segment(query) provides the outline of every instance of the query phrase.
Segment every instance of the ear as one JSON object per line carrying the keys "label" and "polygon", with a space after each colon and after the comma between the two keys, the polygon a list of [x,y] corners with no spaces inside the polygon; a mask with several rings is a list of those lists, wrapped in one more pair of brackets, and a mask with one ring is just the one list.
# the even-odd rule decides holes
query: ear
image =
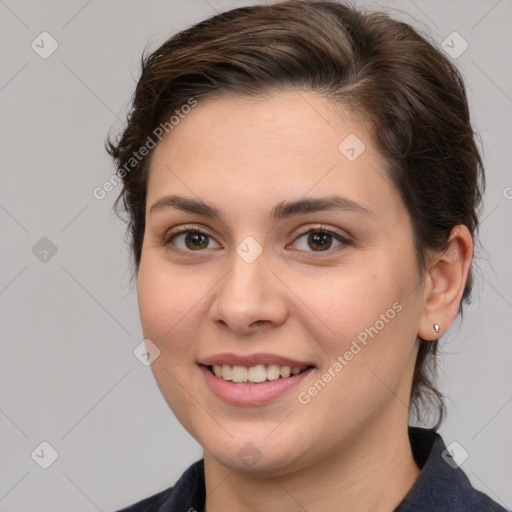
{"label": "ear", "polygon": [[[424,305],[418,329],[418,336],[425,340],[436,340],[447,330],[457,315],[473,257],[473,241],[471,233],[465,225],[458,225],[452,229],[446,250],[432,254],[429,263],[429,269],[426,277],[424,289]],[[435,331],[434,324],[438,324],[440,328],[439,333]]]}

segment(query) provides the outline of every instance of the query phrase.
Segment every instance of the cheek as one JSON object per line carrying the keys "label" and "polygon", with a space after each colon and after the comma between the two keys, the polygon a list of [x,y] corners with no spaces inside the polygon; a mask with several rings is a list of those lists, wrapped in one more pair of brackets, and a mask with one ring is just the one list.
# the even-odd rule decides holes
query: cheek
{"label": "cheek", "polygon": [[144,334],[149,340],[153,337],[157,340],[163,341],[169,338],[175,338],[174,333],[184,325],[189,316],[193,316],[200,306],[201,298],[204,294],[200,279],[192,275],[185,278],[179,268],[166,264],[159,259],[147,254],[142,257],[137,280],[137,293],[140,317]]}
{"label": "cheek", "polygon": [[366,265],[339,268],[316,278],[313,287],[311,279],[298,279],[294,288],[298,297],[303,298],[308,307],[303,309],[302,325],[308,329],[324,353],[324,368],[331,369],[331,376],[336,374],[335,383],[324,396],[325,400],[344,397],[336,403],[377,402],[392,389],[396,390],[405,385],[406,376],[415,356],[415,323],[419,313],[417,294],[411,293],[412,285],[417,279],[414,257],[402,257],[400,262],[393,256],[386,255]]}
{"label": "cheek", "polygon": [[192,418],[196,415],[201,415],[201,411],[196,401],[190,399],[190,393],[183,390],[195,390],[194,380],[197,376],[195,364],[196,347],[193,341],[197,336],[198,315],[206,314],[201,309],[202,304],[201,300],[211,286],[207,286],[205,280],[191,275],[186,276],[177,269],[165,264],[146,254],[141,261],[138,275],[137,290],[140,316],[144,337],[157,345],[160,350],[160,355],[150,366],[161,393],[176,417],[193,436],[197,436]]}
{"label": "cheek", "polygon": [[307,314],[311,325],[318,325],[319,331],[319,339],[329,344],[329,352],[343,350],[346,343],[354,339],[368,327],[380,320],[380,315],[391,309],[390,315],[394,314],[393,304],[399,300],[399,286],[388,273],[380,267],[378,273],[370,270],[375,264],[368,266],[337,268],[316,276],[315,280],[300,278],[295,280],[294,290],[299,298],[302,298],[308,307]]}
{"label": "cheek", "polygon": [[190,345],[187,341],[187,333],[195,323],[195,319],[201,310],[202,302],[209,287],[204,278],[189,273],[185,274],[177,267],[173,267],[149,255],[142,258],[138,276],[137,289],[139,311],[144,337],[150,339],[157,344],[166,358],[171,350],[173,359],[180,357],[186,349],[190,350]]}

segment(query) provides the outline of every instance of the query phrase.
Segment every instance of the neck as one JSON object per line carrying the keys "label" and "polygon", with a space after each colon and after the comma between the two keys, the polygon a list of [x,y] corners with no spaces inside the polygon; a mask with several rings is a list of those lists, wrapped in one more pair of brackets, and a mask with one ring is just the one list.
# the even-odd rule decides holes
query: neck
{"label": "neck", "polygon": [[267,512],[270,507],[285,512],[297,511],[297,507],[313,512],[354,512],[391,512],[396,508],[413,485],[420,472],[413,458],[408,436],[407,421],[398,426],[394,424],[385,429],[380,423],[378,429],[370,427],[359,431],[353,439],[347,440],[339,449],[317,463],[276,477],[269,472],[263,476],[235,472],[221,464],[205,451],[205,476],[207,496],[205,512],[237,512],[244,510]]}

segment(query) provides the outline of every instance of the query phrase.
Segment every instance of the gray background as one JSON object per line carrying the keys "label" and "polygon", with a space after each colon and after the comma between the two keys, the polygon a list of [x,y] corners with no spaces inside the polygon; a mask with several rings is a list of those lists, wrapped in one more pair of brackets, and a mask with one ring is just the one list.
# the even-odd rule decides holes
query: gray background
{"label": "gray background", "polygon": [[[134,286],[131,282],[123,223],[110,212],[118,187],[100,202],[91,192],[111,176],[114,169],[102,146],[110,128],[114,134],[122,125],[139,71],[140,54],[148,41],[152,50],[171,34],[217,11],[253,3],[216,0],[84,1],[0,0],[0,133],[2,177],[0,192],[1,247],[0,274],[1,346],[0,371],[0,512],[109,511],[150,495],[172,484],[189,464],[201,457],[200,447],[184,432],[163,401],[150,372],[132,353],[142,339]],[[512,509],[512,390],[510,333],[512,326],[512,241],[510,223],[512,211],[512,156],[511,1],[404,1],[364,4],[384,8],[417,27],[431,35],[438,44],[456,30],[470,45],[456,60],[466,80],[475,125],[481,134],[488,176],[481,234],[483,249],[478,250],[476,284],[473,304],[467,308],[462,327],[458,320],[444,340],[440,386],[448,397],[448,417],[441,430],[447,444],[456,440],[470,455],[462,466],[475,486]],[[30,456],[43,440],[49,442],[60,455],[48,469],[42,469]],[[58,49],[44,60],[30,45],[45,30],[58,42]],[[51,240],[58,251],[53,255],[47,239]],[[39,461],[50,455],[42,449]]]}

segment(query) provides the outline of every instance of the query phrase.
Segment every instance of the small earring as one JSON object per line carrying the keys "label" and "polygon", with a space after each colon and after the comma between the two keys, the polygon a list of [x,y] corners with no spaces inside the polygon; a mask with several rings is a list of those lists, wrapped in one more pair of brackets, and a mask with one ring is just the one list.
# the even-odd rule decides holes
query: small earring
{"label": "small earring", "polygon": [[434,324],[433,327],[436,333],[439,333],[440,331],[440,326],[438,324]]}

